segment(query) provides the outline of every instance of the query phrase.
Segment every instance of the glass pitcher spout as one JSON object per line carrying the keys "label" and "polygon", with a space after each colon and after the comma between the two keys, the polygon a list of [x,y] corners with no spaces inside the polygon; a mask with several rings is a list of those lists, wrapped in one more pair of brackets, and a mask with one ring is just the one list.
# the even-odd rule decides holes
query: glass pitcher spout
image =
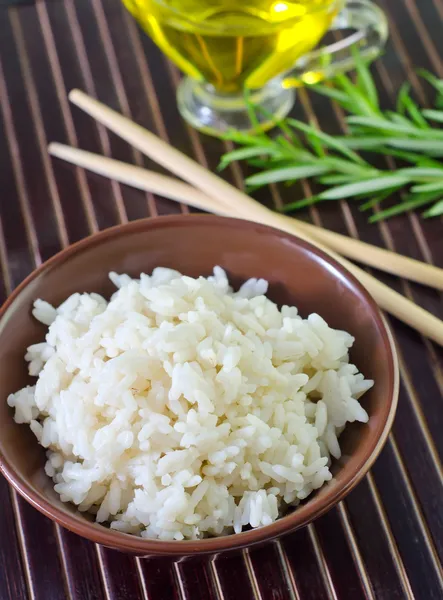
{"label": "glass pitcher spout", "polygon": [[337,74],[351,70],[355,65],[354,53],[357,49],[361,57],[366,61],[374,60],[382,52],[388,37],[388,24],[385,14],[379,7],[369,0],[348,0],[345,5],[332,24],[330,31],[354,30],[353,32],[331,44],[317,49],[305,55],[299,59],[293,69],[286,73],[282,79],[282,84],[284,88],[298,87],[304,84],[315,84],[322,80],[331,78]]}

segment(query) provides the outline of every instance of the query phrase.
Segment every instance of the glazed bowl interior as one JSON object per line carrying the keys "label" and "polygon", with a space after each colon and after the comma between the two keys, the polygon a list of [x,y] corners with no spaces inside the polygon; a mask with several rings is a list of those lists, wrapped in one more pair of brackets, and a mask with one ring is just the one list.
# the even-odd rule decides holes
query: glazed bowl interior
{"label": "glazed bowl interior", "polygon": [[[266,541],[305,525],[337,503],[365,474],[379,453],[388,433],[395,412],[398,382],[395,354],[390,334],[374,302],[357,281],[340,266],[305,242],[276,230],[248,222],[212,216],[193,215],[148,219],[113,228],[86,239],[60,253],[36,271],[15,291],[2,308],[0,328],[0,469],[14,487],[41,512],[73,531],[103,545],[142,555],[169,555],[177,557],[199,553],[216,553]],[[143,539],[114,531],[90,521],[73,506],[60,501],[44,471],[45,455],[28,427],[14,423],[12,410],[6,404],[7,395],[34,381],[28,376],[24,358],[27,346],[42,341],[46,329],[31,317],[33,300],[42,298],[56,305],[75,292],[97,292],[108,298],[115,289],[107,277],[110,270],[135,276],[159,266],[174,268],[189,276],[210,275],[215,264],[225,268],[235,288],[251,276],[269,280],[269,298],[278,303],[298,306],[302,317],[317,311],[332,327],[349,331],[356,339],[350,358],[366,376],[375,380],[375,387],[364,396],[363,404],[370,416],[369,424],[349,424],[339,440],[344,456],[332,464],[333,480],[300,506],[271,525],[239,534],[197,541],[169,542]]]}

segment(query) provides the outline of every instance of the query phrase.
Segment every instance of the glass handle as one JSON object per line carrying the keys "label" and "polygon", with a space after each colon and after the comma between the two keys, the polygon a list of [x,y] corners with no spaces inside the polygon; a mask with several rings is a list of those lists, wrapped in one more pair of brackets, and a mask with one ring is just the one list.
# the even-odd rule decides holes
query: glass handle
{"label": "glass handle", "polygon": [[353,54],[353,49],[358,49],[363,58],[370,60],[374,59],[381,53],[388,36],[388,23],[384,12],[370,0],[348,0],[332,24],[331,30],[341,30],[354,29],[353,33],[335,43],[317,49],[305,55],[298,60],[294,68],[284,77],[283,84],[285,88],[298,86],[302,83],[313,84],[323,79],[331,78],[337,73],[351,70],[355,65]]}

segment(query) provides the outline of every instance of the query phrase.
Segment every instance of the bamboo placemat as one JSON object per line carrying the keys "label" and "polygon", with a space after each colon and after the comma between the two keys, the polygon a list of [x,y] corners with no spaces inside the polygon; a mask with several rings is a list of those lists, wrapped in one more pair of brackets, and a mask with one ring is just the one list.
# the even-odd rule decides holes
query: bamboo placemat
{"label": "bamboo placemat", "polygon": [[[0,479],[0,600],[42,599],[177,600],[269,600],[364,599],[443,598],[443,473],[441,463],[443,452],[443,351],[398,322],[391,322],[399,349],[402,380],[399,408],[392,435],[368,478],[339,506],[307,528],[264,548],[207,563],[191,561],[174,565],[161,561],[135,559],[94,545],[52,524],[13,492],[4,479]],[[77,86],[153,131],[213,170],[227,145],[189,130],[177,113],[174,96],[179,75],[129,17],[117,0],[42,0],[32,4],[0,8],[0,291],[2,299],[34,268],[64,246],[96,231],[131,219],[186,210],[166,200],[110,182],[60,162],[51,161],[46,152],[47,141],[56,140],[155,169],[142,156],[68,104],[66,92]],[[443,77],[443,0],[379,0],[390,17],[391,37],[385,57],[376,64],[375,77],[384,105],[388,106],[401,83],[408,77],[418,98],[426,103],[428,91],[413,72],[415,67],[425,67]],[[400,217],[381,225],[368,225],[365,218],[353,205],[326,203],[302,215],[313,222],[443,267],[443,225],[440,219],[424,222],[416,214]],[[325,99],[300,93],[294,115],[300,118],[317,120],[326,130],[340,132],[344,116]],[[436,292],[374,271],[380,279],[443,318],[441,296]],[[267,205],[278,205],[301,193],[300,188],[261,190],[259,197]],[[245,173],[238,164],[223,175],[240,187]]]}

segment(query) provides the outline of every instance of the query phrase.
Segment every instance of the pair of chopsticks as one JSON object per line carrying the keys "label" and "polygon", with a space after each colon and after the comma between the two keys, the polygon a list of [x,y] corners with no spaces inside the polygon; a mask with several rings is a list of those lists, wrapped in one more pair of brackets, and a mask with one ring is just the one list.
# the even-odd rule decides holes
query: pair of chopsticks
{"label": "pair of chopsticks", "polygon": [[346,259],[342,255],[393,274],[439,289],[443,291],[443,270],[436,267],[297,220],[271,211],[150,132],[79,90],[73,90],[69,95],[70,101],[147,156],[190,184],[112,159],[57,143],[50,143],[49,153],[76,165],[145,191],[152,192],[203,210],[226,216],[241,218],[269,225],[298,236],[322,250],[350,271],[363,285],[383,309],[443,346],[443,322],[402,295],[396,292]]}

